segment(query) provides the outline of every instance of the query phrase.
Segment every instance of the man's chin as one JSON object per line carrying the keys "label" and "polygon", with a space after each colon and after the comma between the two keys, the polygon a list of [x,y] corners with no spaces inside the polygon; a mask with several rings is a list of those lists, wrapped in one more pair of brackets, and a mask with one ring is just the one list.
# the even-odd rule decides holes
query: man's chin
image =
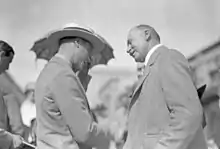
{"label": "man's chin", "polygon": [[136,58],[134,57],[135,62],[142,63],[144,62],[144,60],[140,58]]}

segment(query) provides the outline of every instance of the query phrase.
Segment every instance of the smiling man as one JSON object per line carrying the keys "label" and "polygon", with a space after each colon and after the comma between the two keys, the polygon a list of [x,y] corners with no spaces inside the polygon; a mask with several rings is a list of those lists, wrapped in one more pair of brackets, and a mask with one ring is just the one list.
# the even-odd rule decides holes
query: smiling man
{"label": "smiling man", "polygon": [[160,43],[160,37],[154,28],[148,25],[138,25],[129,31],[127,44],[128,48],[127,52],[134,58],[136,62],[141,62],[145,63],[144,74],[140,77],[135,90],[133,93],[129,108],[128,127],[128,134],[124,149],[207,149],[205,139],[203,134],[202,121],[203,116],[202,107],[198,96],[197,91],[192,79],[187,59],[182,54],[176,50],[170,49]]}

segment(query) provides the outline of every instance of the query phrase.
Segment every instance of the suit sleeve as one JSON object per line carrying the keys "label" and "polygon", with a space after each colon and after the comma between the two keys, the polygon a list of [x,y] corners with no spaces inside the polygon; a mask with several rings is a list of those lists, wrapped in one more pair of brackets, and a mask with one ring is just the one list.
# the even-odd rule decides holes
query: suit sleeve
{"label": "suit sleeve", "polygon": [[1,128],[0,129],[0,148],[9,149],[12,147],[13,143],[13,139],[12,135],[8,132]]}
{"label": "suit sleeve", "polygon": [[100,129],[95,121],[87,103],[85,98],[82,94],[80,90],[80,87],[77,78],[71,74],[65,73],[64,73],[55,79],[53,86],[53,91],[55,99],[60,109],[61,113],[69,128],[72,134],[72,135],[77,142],[86,144],[89,146],[94,146],[99,147],[101,143],[107,144],[109,141],[106,136],[106,133]]}
{"label": "suit sleeve", "polygon": [[22,136],[24,136],[24,129],[23,124],[21,119],[21,115],[18,102],[16,98],[13,93],[8,93],[8,94],[4,96],[4,98],[7,108],[8,115],[9,119],[9,123],[11,130],[12,133],[15,134]]}
{"label": "suit sleeve", "polygon": [[202,109],[197,92],[192,80],[189,69],[188,62],[183,55],[176,51],[170,51],[170,53],[162,58],[159,77],[167,106],[170,113],[170,122],[164,131],[162,137],[159,141],[156,149],[178,149],[176,148],[186,149],[187,147],[194,137],[198,130],[198,129],[202,127]]}
{"label": "suit sleeve", "polygon": [[7,149],[11,148],[13,142],[13,138],[11,134],[12,133],[7,132],[6,130],[2,128],[3,126],[1,125],[5,123],[4,118],[6,113],[5,104],[3,97],[3,95],[1,91],[0,92],[0,148],[3,149]]}

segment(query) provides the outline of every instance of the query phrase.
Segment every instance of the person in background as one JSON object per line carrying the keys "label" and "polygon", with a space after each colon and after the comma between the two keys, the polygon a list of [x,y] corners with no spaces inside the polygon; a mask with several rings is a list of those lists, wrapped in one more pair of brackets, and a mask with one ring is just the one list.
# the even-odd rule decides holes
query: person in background
{"label": "person in background", "polygon": [[127,139],[123,148],[126,149],[207,149],[202,127],[203,111],[198,95],[196,87],[193,82],[189,67],[188,61],[181,53],[176,50],[170,49],[160,43],[160,37],[154,28],[148,25],[142,24],[132,28],[129,32],[127,42],[127,52],[134,58],[136,62],[144,62],[145,66],[144,73],[139,80],[135,90],[133,93],[129,108],[128,125],[128,134]]}
{"label": "person in background", "polygon": [[220,148],[220,115],[219,100],[219,96],[216,94],[211,94],[209,97],[205,98],[204,97],[202,101],[203,103],[204,110],[206,121],[206,128],[205,126],[204,131],[206,138],[209,147],[212,148],[215,146],[218,146],[216,147]]}
{"label": "person in background", "polygon": [[[20,110],[19,100],[16,96],[16,95],[11,88],[8,87],[11,87],[6,84],[2,84],[5,82],[1,83],[0,84],[0,89],[3,94],[3,97],[7,111],[8,118],[9,120],[9,124],[10,132],[14,134],[20,135],[20,136],[24,137],[25,132],[24,125],[22,121]],[[0,77],[3,77],[1,74]]]}
{"label": "person in background", "polygon": [[[4,98],[4,94],[1,90],[0,92],[0,149],[13,149],[21,147],[22,145],[23,138],[20,135],[14,134],[10,132],[11,130],[10,125],[8,112],[7,108],[8,108],[5,102]],[[13,49],[9,44],[4,41],[0,40],[0,73],[2,73],[6,71],[9,67],[9,66],[13,59],[14,55],[14,51]]]}
{"label": "person in background", "polygon": [[22,117],[23,122],[27,128],[27,141],[35,145],[36,143],[36,126],[36,109],[34,97],[35,83],[33,82],[31,82],[26,85],[25,90],[26,99],[25,100],[22,104],[20,109]]}
{"label": "person in background", "polygon": [[24,102],[22,103],[21,108],[21,113],[23,122],[26,126],[30,127],[31,125],[31,123],[32,119],[36,118],[36,110],[34,98],[34,93],[35,85],[32,81],[31,83],[28,83],[25,88],[25,92],[26,98]]}

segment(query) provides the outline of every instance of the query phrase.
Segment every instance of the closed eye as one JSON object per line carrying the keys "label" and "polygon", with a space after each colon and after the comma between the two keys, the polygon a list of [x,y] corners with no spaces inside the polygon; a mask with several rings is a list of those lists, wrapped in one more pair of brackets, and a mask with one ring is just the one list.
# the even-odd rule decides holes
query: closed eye
{"label": "closed eye", "polygon": [[127,46],[130,46],[131,45],[131,41],[129,40],[127,40]]}

